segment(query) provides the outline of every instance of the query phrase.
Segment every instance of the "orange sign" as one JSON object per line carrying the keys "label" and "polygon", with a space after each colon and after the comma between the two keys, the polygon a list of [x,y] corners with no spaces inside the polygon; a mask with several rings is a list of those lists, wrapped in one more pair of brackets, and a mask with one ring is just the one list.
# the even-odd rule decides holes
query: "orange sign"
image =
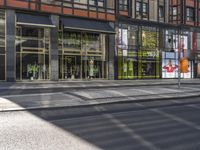
{"label": "orange sign", "polygon": [[189,62],[187,58],[185,57],[181,59],[180,62],[180,72],[183,73],[188,73],[189,72],[188,68],[189,70]]}

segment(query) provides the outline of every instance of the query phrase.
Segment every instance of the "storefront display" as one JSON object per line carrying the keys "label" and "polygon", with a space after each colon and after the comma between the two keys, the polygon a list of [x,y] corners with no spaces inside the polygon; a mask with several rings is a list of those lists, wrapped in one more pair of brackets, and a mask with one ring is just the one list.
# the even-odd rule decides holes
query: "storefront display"
{"label": "storefront display", "polygon": [[62,79],[102,79],[107,78],[107,68],[105,44],[105,35],[103,34],[91,33],[85,33],[73,31],[73,32],[67,30],[63,30],[60,34],[62,35],[59,40],[61,43],[59,59],[59,78]]}
{"label": "storefront display", "polygon": [[[137,79],[156,78],[160,78],[160,74],[159,70],[160,66],[160,58],[158,48],[158,34],[155,28],[139,28],[136,26],[121,25],[121,28],[119,28],[119,35],[118,39],[119,43],[118,48],[118,79]],[[138,37],[142,37],[139,40]]]}
{"label": "storefront display", "polygon": [[[162,55],[162,78],[178,78],[178,69],[179,65],[178,58],[178,52],[163,52]],[[181,73],[181,77],[184,78],[193,78],[193,65],[192,61],[189,61],[189,63],[188,72],[186,73]],[[183,58],[184,54],[185,53],[181,53],[180,58]]]}
{"label": "storefront display", "polygon": [[159,55],[159,51],[158,50],[154,50],[152,51],[140,51],[139,53],[140,59],[141,57],[139,64],[139,78],[160,78],[159,68],[160,64],[159,58],[160,59]]}
{"label": "storefront display", "polygon": [[17,80],[42,80],[49,79],[50,74],[49,73],[49,50],[50,44],[49,33],[50,33],[48,28],[37,28],[21,26],[18,26],[16,30],[17,30],[16,41],[16,76]]}

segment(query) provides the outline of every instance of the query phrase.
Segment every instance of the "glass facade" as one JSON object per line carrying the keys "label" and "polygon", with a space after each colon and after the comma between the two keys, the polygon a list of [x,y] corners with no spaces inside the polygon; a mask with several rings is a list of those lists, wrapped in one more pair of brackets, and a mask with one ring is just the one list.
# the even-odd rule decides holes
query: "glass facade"
{"label": "glass facade", "polygon": [[5,80],[6,76],[6,71],[5,66],[6,68],[6,58],[5,43],[5,12],[4,10],[0,10],[0,80]]}
{"label": "glass facade", "polygon": [[97,33],[89,33],[77,31],[73,31],[65,30],[63,29],[59,34],[59,79],[64,79],[62,80],[69,79],[103,79],[107,78],[107,67],[106,54],[105,41],[106,35]]}
{"label": "glass facade", "polygon": [[117,56],[118,60],[118,79],[135,79],[156,78],[160,78],[159,70],[160,66],[160,59],[158,47],[158,33],[156,29],[152,28],[141,27],[135,26],[129,26],[122,24],[124,25],[120,25],[118,33],[118,52]]}
{"label": "glass facade", "polygon": [[146,27],[142,27],[141,30],[142,30],[140,34],[141,40],[141,45],[142,45],[139,50],[140,61],[139,66],[139,78],[160,78],[160,74],[159,72],[160,68],[160,64],[159,45],[159,33],[157,29],[155,28]]}
{"label": "glass facade", "polygon": [[[162,53],[162,78],[178,78],[178,68],[179,64],[178,51],[180,52],[180,59],[184,57],[190,58],[189,57],[191,56],[189,56],[192,50],[192,42],[193,36],[192,32],[184,32],[178,33],[178,31],[176,30],[165,30],[165,42],[164,50]],[[189,62],[189,72],[187,73],[181,73],[181,77],[184,78],[193,78],[194,76],[193,72],[194,64],[194,63],[191,59]]]}
{"label": "glass facade", "polygon": [[16,29],[16,42],[15,40],[16,48],[16,79],[19,80],[42,80],[49,79],[50,74],[49,67],[50,69],[49,63],[49,59],[50,39],[50,29],[48,28],[42,28],[21,26],[17,26]]}

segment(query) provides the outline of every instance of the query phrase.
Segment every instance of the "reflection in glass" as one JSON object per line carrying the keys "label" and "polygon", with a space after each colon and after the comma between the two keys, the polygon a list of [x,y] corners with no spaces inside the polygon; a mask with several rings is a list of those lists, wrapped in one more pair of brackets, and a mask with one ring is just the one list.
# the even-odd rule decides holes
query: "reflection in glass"
{"label": "reflection in glass", "polygon": [[15,40],[16,48],[16,79],[19,80],[42,80],[49,79],[49,57],[50,33],[48,27],[47,29],[43,28],[37,28],[22,26],[18,26],[17,29],[18,34],[16,37],[16,42]]}
{"label": "reflection in glass", "polygon": [[22,79],[32,79],[30,80],[38,79],[48,79],[49,73],[49,68],[48,70],[49,66],[48,61],[45,61],[45,56],[42,54],[23,54],[22,57]]}
{"label": "reflection in glass", "polygon": [[107,69],[105,60],[106,56],[105,47],[105,35],[101,34],[93,33],[74,32],[66,30],[64,30],[64,31],[60,33],[60,45],[59,66],[59,78],[62,79],[92,79],[105,78],[107,77],[106,70]]}

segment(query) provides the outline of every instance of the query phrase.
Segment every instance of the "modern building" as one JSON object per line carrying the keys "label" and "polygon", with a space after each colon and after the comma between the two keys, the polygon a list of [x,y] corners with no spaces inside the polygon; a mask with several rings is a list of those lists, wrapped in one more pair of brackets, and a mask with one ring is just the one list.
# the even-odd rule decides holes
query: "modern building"
{"label": "modern building", "polygon": [[82,79],[94,78],[99,79],[114,79],[114,68],[115,32],[114,28],[115,16],[115,1],[113,0],[106,1],[102,0],[97,1],[93,0],[32,0],[28,1],[20,0],[0,0],[1,12],[1,54],[0,79],[8,81],[35,80],[49,80]]}
{"label": "modern building", "polygon": [[178,55],[189,58],[189,72],[182,74],[182,78],[192,78],[200,76],[200,19],[200,2],[196,0],[157,0],[31,0],[27,1],[21,0],[0,0],[0,80],[5,81],[44,80],[55,80],[104,79],[147,79],[174,78],[178,78]]}
{"label": "modern building", "polygon": [[200,15],[199,10],[200,3],[196,0],[175,0],[122,0],[118,2],[116,9],[116,27],[117,37],[116,41],[117,45],[117,62],[115,66],[118,70],[116,77],[118,79],[142,79],[173,78],[178,78],[178,69],[179,59],[185,57],[189,58],[189,72],[180,74],[182,78],[191,78],[198,77],[200,68],[198,54],[199,26],[198,16]]}

